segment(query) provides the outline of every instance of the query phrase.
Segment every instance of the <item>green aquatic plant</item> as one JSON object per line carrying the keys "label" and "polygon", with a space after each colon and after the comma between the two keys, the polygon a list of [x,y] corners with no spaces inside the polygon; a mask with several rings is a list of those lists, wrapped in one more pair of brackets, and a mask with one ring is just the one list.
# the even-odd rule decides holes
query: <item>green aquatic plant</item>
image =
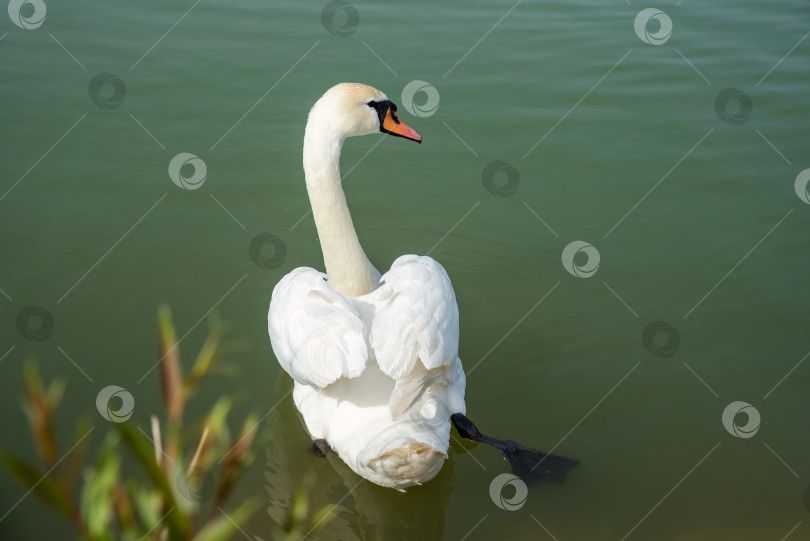
{"label": "green aquatic plant", "polygon": [[[27,362],[24,370],[25,394],[23,408],[28,418],[33,441],[41,464],[36,466],[13,454],[0,450],[0,463],[33,494],[58,513],[66,517],[83,538],[91,541],[122,540],[164,540],[223,541],[235,534],[259,507],[259,502],[252,497],[225,512],[224,508],[240,475],[254,460],[254,431],[259,421],[253,413],[246,418],[236,438],[232,440],[226,421],[234,400],[226,396],[219,398],[205,417],[184,430],[183,413],[188,402],[223,353],[222,327],[216,319],[211,324],[208,335],[187,376],[183,374],[174,326],[168,308],[160,308],[158,351],[160,381],[165,413],[164,427],[156,415],[151,415],[151,436],[128,421],[112,423],[112,430],[105,436],[94,460],[85,461],[91,432],[94,428],[87,418],[80,420],[70,448],[63,455],[58,445],[55,426],[56,412],[66,387],[59,379],[44,386],[35,363]],[[122,478],[122,449],[126,449],[142,471],[140,475]],[[187,445],[196,440],[196,446]]]}

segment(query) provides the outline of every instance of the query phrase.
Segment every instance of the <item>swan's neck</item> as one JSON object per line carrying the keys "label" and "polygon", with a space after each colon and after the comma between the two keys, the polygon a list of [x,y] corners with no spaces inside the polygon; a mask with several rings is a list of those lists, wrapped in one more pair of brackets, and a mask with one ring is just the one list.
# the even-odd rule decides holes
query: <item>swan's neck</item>
{"label": "swan's neck", "polygon": [[362,249],[353,224],[341,183],[339,161],[343,140],[339,132],[319,122],[311,115],[305,132],[303,158],[307,189],[320,242],[329,282],[334,289],[349,296],[357,296],[369,293],[378,287],[380,275],[370,262]]}

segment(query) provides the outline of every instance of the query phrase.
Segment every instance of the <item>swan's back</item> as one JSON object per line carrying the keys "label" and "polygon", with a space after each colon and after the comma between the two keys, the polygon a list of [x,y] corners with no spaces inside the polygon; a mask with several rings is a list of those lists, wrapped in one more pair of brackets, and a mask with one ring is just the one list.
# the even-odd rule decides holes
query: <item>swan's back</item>
{"label": "swan's back", "polygon": [[442,266],[429,257],[403,256],[396,260],[375,291],[352,299],[332,289],[325,275],[313,269],[295,269],[275,287],[268,317],[271,342],[281,365],[295,381],[294,400],[313,438],[325,440],[355,472],[381,485],[401,488],[428,481],[439,471],[448,449],[451,413],[465,413],[464,398],[465,378],[458,355],[458,311],[452,286]]}

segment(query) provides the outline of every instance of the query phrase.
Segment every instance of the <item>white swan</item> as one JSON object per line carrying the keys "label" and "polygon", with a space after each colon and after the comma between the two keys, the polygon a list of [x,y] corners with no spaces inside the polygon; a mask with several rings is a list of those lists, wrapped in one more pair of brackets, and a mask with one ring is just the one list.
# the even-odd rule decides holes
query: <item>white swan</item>
{"label": "white swan", "polygon": [[465,377],[458,354],[459,324],[455,295],[448,276],[440,264],[430,258],[411,255],[399,257],[382,277],[366,256],[358,240],[341,185],[339,158],[345,138],[382,132],[421,142],[421,137],[397,118],[395,105],[381,92],[367,85],[343,83],[330,88],[311,108],[305,132],[303,156],[306,183],[327,273],[304,267],[293,270],[275,286],[268,315],[268,326],[273,350],[281,366],[294,380],[294,402],[321,454],[332,448],[354,472],[379,485],[400,489],[429,481],[438,473],[448,452],[451,418],[462,436],[495,445],[516,469],[544,477],[559,477],[576,462],[483,435],[465,416]]}

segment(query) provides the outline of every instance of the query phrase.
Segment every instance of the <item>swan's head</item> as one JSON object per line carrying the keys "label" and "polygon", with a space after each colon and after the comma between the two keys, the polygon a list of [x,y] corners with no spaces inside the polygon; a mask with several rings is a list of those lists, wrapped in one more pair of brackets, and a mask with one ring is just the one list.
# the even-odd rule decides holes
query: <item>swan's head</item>
{"label": "swan's head", "polygon": [[341,83],[329,89],[316,103],[310,112],[309,121],[321,123],[337,133],[341,138],[379,133],[384,133],[412,140],[421,143],[422,137],[400,120],[396,114],[397,107],[380,91],[370,86],[356,83]]}

